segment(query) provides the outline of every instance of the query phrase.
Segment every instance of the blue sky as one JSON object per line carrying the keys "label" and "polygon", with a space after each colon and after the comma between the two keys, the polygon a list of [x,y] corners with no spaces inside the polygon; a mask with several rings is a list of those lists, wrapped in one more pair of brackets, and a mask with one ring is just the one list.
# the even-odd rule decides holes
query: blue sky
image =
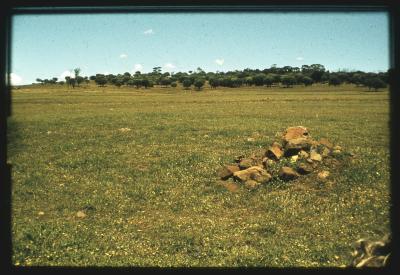
{"label": "blue sky", "polygon": [[120,73],[137,71],[150,72],[154,66],[161,66],[164,71],[174,72],[194,70],[199,67],[206,71],[224,71],[249,68],[267,69],[273,64],[295,66],[318,63],[330,70],[344,69],[370,71],[386,71],[389,67],[389,49],[388,14],[383,12],[343,13],[260,13],[171,13],[72,15],[18,15],[13,17],[12,26],[12,79],[15,84],[26,84],[34,82],[36,78],[64,77],[70,69],[80,67],[83,75],[89,76],[98,73]]}

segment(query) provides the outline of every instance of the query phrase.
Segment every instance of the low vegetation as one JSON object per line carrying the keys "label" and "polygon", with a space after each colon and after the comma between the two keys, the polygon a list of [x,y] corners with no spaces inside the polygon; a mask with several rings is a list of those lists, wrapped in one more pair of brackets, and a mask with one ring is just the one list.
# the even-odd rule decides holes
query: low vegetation
{"label": "low vegetation", "polygon": [[[101,85],[98,75],[74,89],[65,85],[32,85],[21,87],[12,94],[12,115],[8,122],[8,160],[12,167],[12,227],[13,249],[12,260],[14,265],[65,266],[207,266],[337,267],[351,265],[352,242],[361,238],[377,239],[390,232],[389,221],[390,196],[389,191],[389,96],[386,88],[379,93],[368,93],[367,87],[357,84],[328,85],[315,81],[319,74],[309,74],[314,83],[308,86],[286,83],[291,89],[284,89],[273,84],[279,73],[258,71],[250,80],[261,84],[261,74],[268,76],[268,85],[245,84],[228,88],[215,85],[214,78],[205,74],[201,92],[183,89],[189,76],[184,74],[169,76],[181,89],[171,88],[167,81],[156,85],[155,80],[148,78],[151,88],[135,89],[132,76],[125,75],[128,84],[109,85],[109,80]],[[355,157],[340,159],[342,167],[324,182],[310,180],[305,176],[293,181],[273,180],[252,191],[241,184],[234,188],[219,179],[216,171],[239,155],[249,155],[256,150],[268,148],[288,126],[304,125],[316,140],[327,138],[346,152],[353,152]],[[234,77],[226,73],[220,82]],[[249,75],[241,78],[250,82]]]}

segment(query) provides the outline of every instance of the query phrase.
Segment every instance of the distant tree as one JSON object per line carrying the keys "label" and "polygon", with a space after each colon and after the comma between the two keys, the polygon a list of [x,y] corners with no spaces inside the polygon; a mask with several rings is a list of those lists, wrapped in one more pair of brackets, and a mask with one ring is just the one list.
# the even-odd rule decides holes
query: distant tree
{"label": "distant tree", "polygon": [[66,76],[65,79],[66,82],[68,86],[73,86],[71,87],[75,88],[76,82],[75,78],[71,78],[70,76]]}
{"label": "distant tree", "polygon": [[199,90],[204,86],[205,82],[205,80],[201,78],[199,78],[195,80],[194,85],[197,89],[198,90]]}
{"label": "distant tree", "polygon": [[329,85],[337,86],[341,84],[342,82],[341,80],[337,75],[331,74],[329,78]]}
{"label": "distant tree", "polygon": [[263,86],[264,84],[265,74],[261,73],[262,74],[258,74],[253,77],[253,81],[256,86]]}
{"label": "distant tree", "polygon": [[173,88],[177,87],[177,83],[176,82],[172,82],[171,85],[171,87],[175,87]]}
{"label": "distant tree", "polygon": [[37,77],[36,82],[40,82],[39,83],[43,84],[43,80],[39,78],[38,79]]}
{"label": "distant tree", "polygon": [[[80,74],[81,70],[80,68],[76,68],[72,71],[74,71],[74,77],[75,75],[74,79],[77,85],[79,86],[79,85],[83,80],[82,78],[81,80]],[[79,81],[78,79],[79,76]]]}
{"label": "distant tree", "polygon": [[60,85],[64,85],[65,83],[65,81],[59,81],[58,84]]}
{"label": "distant tree", "polygon": [[141,84],[146,90],[148,87],[152,87],[152,83],[148,80],[150,79],[145,78],[143,80],[142,78]]}
{"label": "distant tree", "polygon": [[82,83],[84,82],[84,77],[78,75],[78,76],[75,77],[76,82],[78,86]]}
{"label": "distant tree", "polygon": [[272,75],[270,74],[269,74],[265,76],[263,82],[263,84],[267,86],[267,87],[271,87],[274,82],[274,79]]}
{"label": "distant tree", "polygon": [[188,78],[187,78],[183,80],[182,84],[185,89],[189,89],[192,84],[191,80]]}
{"label": "distant tree", "polygon": [[284,75],[281,77],[281,81],[283,85],[285,85],[286,88],[292,87],[295,83],[295,78],[291,75]]}
{"label": "distant tree", "polygon": [[107,83],[107,79],[105,75],[101,74],[96,74],[95,83],[100,86],[102,87]]}
{"label": "distant tree", "polygon": [[376,77],[372,77],[374,78],[370,78],[365,81],[365,85],[370,89],[372,88],[376,91],[381,88],[385,88],[387,86],[385,82],[383,82],[380,78]]}
{"label": "distant tree", "polygon": [[136,86],[137,90],[138,89],[142,86],[143,82],[143,79],[137,78],[133,78],[133,85]]}
{"label": "distant tree", "polygon": [[306,86],[311,86],[313,83],[314,82],[312,78],[307,76],[306,76],[302,78],[302,83]]}
{"label": "distant tree", "polygon": [[211,87],[212,88],[218,88],[216,87],[220,86],[220,82],[218,78],[210,78],[209,80],[209,84]]}
{"label": "distant tree", "polygon": [[57,77],[53,77],[52,80],[55,84],[56,83],[58,79]]}
{"label": "distant tree", "polygon": [[254,84],[253,77],[249,76],[245,77],[244,83],[248,86],[252,86]]}
{"label": "distant tree", "polygon": [[364,76],[363,75],[359,73],[355,73],[355,75],[354,73],[350,79],[350,82],[356,85],[357,86],[358,86],[362,85]]}
{"label": "distant tree", "polygon": [[90,76],[89,79],[93,81],[96,79],[96,76],[92,75],[94,76]]}

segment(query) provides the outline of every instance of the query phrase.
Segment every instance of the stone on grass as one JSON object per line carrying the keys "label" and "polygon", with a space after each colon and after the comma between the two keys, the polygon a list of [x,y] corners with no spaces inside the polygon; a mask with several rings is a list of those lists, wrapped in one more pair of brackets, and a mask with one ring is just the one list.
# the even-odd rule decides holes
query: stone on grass
{"label": "stone on grass", "polygon": [[283,154],[287,157],[291,157],[290,156],[298,154],[301,150],[308,151],[309,151],[312,145],[311,139],[307,138],[299,138],[295,139],[292,139],[287,142],[284,149],[285,153]]}
{"label": "stone on grass", "polygon": [[331,152],[330,149],[329,149],[326,147],[325,146],[322,150],[321,154],[324,158],[325,157],[329,156],[330,152]]}
{"label": "stone on grass", "polygon": [[78,211],[76,214],[77,217],[80,218],[85,218],[86,216],[86,214],[82,211]]}
{"label": "stone on grass", "polygon": [[245,187],[252,190],[253,189],[255,189],[261,185],[262,184],[254,180],[250,179],[248,180],[244,183]]}
{"label": "stone on grass", "polygon": [[299,156],[297,155],[293,155],[292,157],[291,155],[290,162],[294,163],[298,160]]}
{"label": "stone on grass", "polygon": [[243,183],[250,179],[256,181],[260,183],[265,183],[269,181],[272,177],[271,176],[267,171],[262,168],[258,166],[253,166],[249,168],[244,170],[238,171],[233,174],[234,179],[239,181]]}
{"label": "stone on grass", "polygon": [[312,164],[313,164],[313,159],[312,161],[309,157],[307,160],[306,158],[307,163]]}
{"label": "stone on grass", "polygon": [[310,165],[306,163],[300,163],[297,168],[297,172],[302,175],[308,174],[312,172],[313,171],[313,167]]}
{"label": "stone on grass", "polygon": [[288,181],[293,180],[299,177],[299,175],[293,168],[285,166],[286,167],[282,167],[279,172],[279,178],[285,181]]}
{"label": "stone on grass", "polygon": [[295,127],[290,127],[285,130],[282,137],[284,144],[288,143],[291,140],[301,138],[308,138],[309,136],[309,134],[308,129],[302,126],[297,126]]}
{"label": "stone on grass", "polygon": [[240,160],[239,164],[239,168],[243,170],[244,169],[245,169],[249,168],[253,166],[253,160],[248,158],[246,158],[241,160]]}
{"label": "stone on grass", "polygon": [[322,161],[322,156],[314,150],[313,149],[310,153],[310,159],[314,161],[318,161],[318,162]]}
{"label": "stone on grass", "polygon": [[274,160],[277,161],[283,156],[283,151],[281,145],[278,143],[274,142],[269,148],[266,152],[266,156],[269,158]]}
{"label": "stone on grass", "polygon": [[306,151],[302,150],[298,153],[298,154],[300,158],[306,159],[309,158],[309,155]]}
{"label": "stone on grass", "polygon": [[217,173],[219,178],[220,177],[222,180],[226,180],[231,177],[232,177],[234,172],[238,171],[241,169],[236,165],[225,165],[219,169]]}
{"label": "stone on grass", "polygon": [[337,150],[341,151],[342,149],[342,147],[337,145],[338,146],[335,146],[331,149],[336,150]]}
{"label": "stone on grass", "polygon": [[337,156],[341,154],[342,153],[341,150],[333,150],[332,153],[333,156]]}
{"label": "stone on grass", "polygon": [[325,180],[330,174],[330,172],[325,170],[320,172],[319,172],[317,176],[318,176],[318,179],[323,180]]}

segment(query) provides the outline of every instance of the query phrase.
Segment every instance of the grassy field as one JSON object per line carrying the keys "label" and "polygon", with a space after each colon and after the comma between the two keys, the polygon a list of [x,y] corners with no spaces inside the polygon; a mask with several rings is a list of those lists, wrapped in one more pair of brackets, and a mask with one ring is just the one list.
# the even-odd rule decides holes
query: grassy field
{"label": "grassy field", "polygon": [[[374,93],[358,87],[344,85],[340,87],[323,86],[284,88],[205,89],[200,92],[165,88],[141,89],[88,86],[79,88],[28,86],[12,91],[12,116],[8,122],[8,158],[12,166],[12,211],[13,261],[14,265],[67,266],[211,266],[335,267],[350,264],[353,241],[362,237],[377,238],[390,231],[389,224],[389,95],[387,91]],[[215,172],[221,165],[232,162],[235,155],[249,154],[272,143],[285,128],[298,125],[306,126],[315,139],[325,137],[355,154],[354,160],[347,162],[325,185],[312,181],[287,183],[276,180],[252,192],[242,186],[230,191],[220,184]],[[75,215],[82,210],[87,216],[81,219]]]}

